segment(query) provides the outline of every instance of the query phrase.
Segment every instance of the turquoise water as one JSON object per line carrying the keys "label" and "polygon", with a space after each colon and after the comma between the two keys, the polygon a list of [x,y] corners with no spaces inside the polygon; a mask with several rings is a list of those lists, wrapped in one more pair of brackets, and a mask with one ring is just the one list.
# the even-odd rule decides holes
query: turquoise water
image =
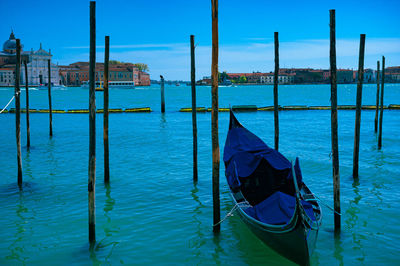
{"label": "turquoise water", "polygon": [[[132,90],[115,89],[110,91],[110,108],[151,107],[155,112],[110,114],[110,152],[111,186],[105,186],[103,180],[102,114],[97,114],[96,215],[96,230],[97,244],[93,250],[89,250],[88,239],[87,180],[88,176],[88,114],[53,114],[53,138],[48,138],[48,114],[32,113],[30,117],[31,129],[31,149],[27,152],[25,113],[21,117],[22,136],[23,190],[19,191],[17,184],[15,114],[0,114],[0,237],[0,265],[30,264],[84,265],[93,264],[154,264],[291,265],[289,261],[278,255],[255,237],[236,215],[223,222],[220,235],[212,234],[211,143],[210,113],[198,113],[199,181],[195,186],[192,181],[192,137],[191,114],[178,112],[179,108],[191,106],[190,86],[166,87],[166,115],[160,114],[160,94],[158,86]],[[333,232],[333,213],[324,207],[324,216],[312,262],[313,265],[399,265],[400,238],[400,158],[400,111],[388,110],[384,112],[383,135],[383,149],[377,151],[377,137],[374,133],[374,111],[362,111],[359,182],[354,182],[351,176],[353,149],[355,111],[340,110],[338,114],[339,124],[339,150],[341,185],[342,229],[340,237],[335,238]],[[330,129],[330,111],[280,111],[280,150],[289,160],[299,156],[305,181],[312,191],[333,207]],[[279,104],[284,105],[330,105],[330,85],[325,85],[279,86]],[[273,105],[272,86],[244,86],[233,88],[221,87],[219,91],[220,108],[238,104]],[[237,113],[238,120],[273,147],[273,112]],[[88,91],[81,88],[53,89],[53,109],[88,108]],[[220,182],[221,218],[233,207],[225,181],[223,164],[221,164]],[[339,85],[338,104],[355,104],[356,85]],[[29,107],[38,109],[47,108],[47,91],[31,90]],[[400,104],[400,84],[386,84],[385,89],[385,104]],[[219,113],[219,141],[222,155],[228,125],[228,113]],[[198,106],[211,107],[210,87],[198,87]],[[376,85],[364,85],[363,104],[375,105]],[[13,95],[13,88],[0,88],[0,108],[4,106]],[[102,108],[103,94],[97,91],[97,108]],[[21,106],[25,106],[23,90]]]}

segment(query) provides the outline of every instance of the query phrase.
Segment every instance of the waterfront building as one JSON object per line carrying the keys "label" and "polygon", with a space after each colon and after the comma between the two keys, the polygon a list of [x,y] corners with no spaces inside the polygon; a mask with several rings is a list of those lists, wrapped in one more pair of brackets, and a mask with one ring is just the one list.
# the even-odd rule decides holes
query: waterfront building
{"label": "waterfront building", "polygon": [[15,82],[15,68],[7,68],[3,67],[5,68],[0,68],[0,86],[14,86]]}
{"label": "waterfront building", "polygon": [[352,83],[354,81],[353,76],[353,70],[347,69],[337,69],[337,83]]}
{"label": "waterfront building", "polygon": [[[133,81],[136,86],[150,86],[150,77],[148,73],[138,70],[138,68],[131,63],[120,63],[116,64],[109,64],[109,81]],[[67,85],[72,85],[79,86],[85,82],[89,81],[89,62],[77,62],[71,64],[67,66],[59,66],[62,84]],[[104,81],[104,63],[96,63],[95,70],[95,81]]]}
{"label": "waterfront building", "polygon": [[[363,83],[374,83],[376,80],[376,71],[375,71],[371,69],[364,69],[363,79]],[[354,82],[357,83],[358,81],[358,70],[355,70],[353,73]]]}
{"label": "waterfront building", "polygon": [[[48,60],[52,58],[50,50],[48,52],[42,49],[42,44],[40,44],[40,48],[35,52],[32,48],[30,52],[22,50],[23,46],[21,43],[21,57],[22,61],[27,61],[28,79],[28,85],[35,85],[46,84],[48,81]],[[5,73],[9,73],[7,69],[15,69],[16,51],[16,40],[15,36],[13,32],[11,32],[9,39],[3,43],[3,49],[0,53],[0,70],[3,74],[3,78]],[[58,66],[52,63],[51,64],[51,82],[54,86],[60,84],[60,79],[59,75]],[[25,84],[25,72],[23,69],[23,64],[21,64],[21,84]],[[6,84],[8,84],[9,78],[7,78],[7,81],[2,81],[0,76],[0,85],[7,86],[11,86]],[[15,78],[14,76],[11,84],[13,85]]]}
{"label": "waterfront building", "polygon": [[[294,74],[278,74],[278,84],[290,84],[294,83]],[[264,74],[260,76],[260,83],[267,84],[274,84],[274,73],[262,73]]]}

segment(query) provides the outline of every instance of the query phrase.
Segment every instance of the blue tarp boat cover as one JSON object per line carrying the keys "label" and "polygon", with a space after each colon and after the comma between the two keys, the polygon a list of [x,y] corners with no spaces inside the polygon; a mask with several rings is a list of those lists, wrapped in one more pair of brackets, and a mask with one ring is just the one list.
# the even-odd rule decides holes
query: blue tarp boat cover
{"label": "blue tarp boat cover", "polygon": [[[268,162],[268,167],[270,167],[277,171],[281,171],[287,173],[287,178],[288,180],[292,179],[291,163],[279,152],[269,147],[258,137],[243,127],[236,127],[229,130],[224,149],[224,154],[223,159],[226,166],[226,175],[228,183],[232,188],[236,188],[240,186],[240,182],[239,177],[244,178],[250,176],[255,170],[263,158]],[[297,158],[294,166],[298,183],[300,186],[302,183],[302,177],[299,165],[298,158]]]}
{"label": "blue tarp boat cover", "polygon": [[[259,138],[241,125],[231,111],[230,121],[230,125],[224,149],[224,154],[223,158],[226,168],[226,177],[230,188],[234,190],[239,188],[248,202],[254,206],[245,210],[246,213],[259,221],[270,224],[285,224],[292,218],[296,203],[291,162],[276,150],[269,147]],[[302,185],[302,176],[298,158],[296,158],[294,168],[299,188],[300,189]],[[315,220],[311,203],[304,201],[300,201],[307,214],[311,219]]]}
{"label": "blue tarp boat cover", "polygon": [[[250,207],[244,210],[248,215],[264,223],[276,225],[283,224],[287,224],[293,216],[296,204],[295,197],[291,196],[279,191],[277,191],[269,197],[260,203],[252,207]],[[313,212],[312,205],[305,201],[300,201],[307,215],[314,221],[316,220]]]}

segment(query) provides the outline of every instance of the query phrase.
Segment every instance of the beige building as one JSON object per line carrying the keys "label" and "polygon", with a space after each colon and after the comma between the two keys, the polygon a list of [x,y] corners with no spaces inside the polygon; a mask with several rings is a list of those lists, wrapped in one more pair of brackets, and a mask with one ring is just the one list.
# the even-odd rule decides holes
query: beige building
{"label": "beige building", "polygon": [[[294,82],[294,75],[286,74],[279,74],[278,77],[278,84],[293,84]],[[274,84],[274,74],[270,73],[268,73],[268,74],[260,76],[260,83],[269,84]]]}

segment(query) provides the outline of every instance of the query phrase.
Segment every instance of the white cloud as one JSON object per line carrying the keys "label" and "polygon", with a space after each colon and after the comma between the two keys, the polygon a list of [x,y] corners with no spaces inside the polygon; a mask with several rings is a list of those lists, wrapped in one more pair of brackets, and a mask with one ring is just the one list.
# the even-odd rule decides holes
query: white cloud
{"label": "white cloud", "polygon": [[[111,46],[110,58],[127,62],[141,62],[149,65],[151,78],[157,79],[161,73],[168,79],[177,79],[190,80],[190,57],[189,44],[180,43],[172,44],[155,44],[121,45]],[[257,71],[268,72],[274,69],[274,47],[273,42],[263,43],[258,40],[254,40],[246,44],[232,45],[219,45],[219,71],[238,72],[246,72]],[[298,67],[329,68],[329,40],[301,40],[297,41],[280,43],[280,67]],[[372,39],[366,38],[365,68],[374,68],[381,55],[387,55],[387,65],[400,65],[400,38]],[[337,65],[341,68],[358,68],[359,39],[338,39],[337,44]],[[196,75],[197,79],[210,75],[211,63],[211,47],[198,45],[196,49]],[[88,61],[88,52],[78,55],[74,55],[74,59]],[[97,53],[97,61],[102,62],[104,57],[103,53]],[[78,47],[70,48],[71,49],[78,49]],[[83,49],[89,47],[79,47]]]}

